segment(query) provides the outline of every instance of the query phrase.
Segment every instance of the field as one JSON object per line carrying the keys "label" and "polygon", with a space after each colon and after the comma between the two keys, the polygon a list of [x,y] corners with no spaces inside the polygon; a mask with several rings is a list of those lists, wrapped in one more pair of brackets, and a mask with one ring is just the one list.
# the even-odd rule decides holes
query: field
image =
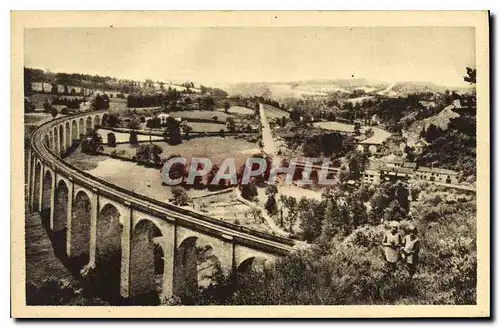
{"label": "field", "polygon": [[[121,132],[117,132],[109,130],[103,129],[99,129],[98,128],[97,133],[102,137],[103,143],[107,143],[107,136],[110,132],[114,133],[116,138],[116,142],[128,142],[129,140],[130,135],[129,133]],[[139,134],[137,135],[139,141],[145,141],[150,140],[150,137],[151,136]],[[163,140],[163,136],[159,136],[152,135],[151,140]]]}
{"label": "field", "polygon": [[271,233],[272,231],[269,226],[262,222],[260,218],[253,215],[250,207],[238,200],[233,190],[229,191],[230,192],[210,196],[200,197],[193,200],[194,208],[199,211],[209,216],[235,224],[238,224],[253,229]]}
{"label": "field", "polygon": [[[231,106],[228,111],[230,114],[245,115],[253,115],[254,113],[255,112],[251,109],[245,107],[237,106]],[[224,112],[226,110],[223,108],[218,108],[220,109],[216,109],[216,111],[220,112]]]}
{"label": "field", "polygon": [[[169,202],[172,197],[172,187],[163,185],[160,170],[153,168],[148,168],[134,163],[111,158],[104,156],[93,156],[81,153],[78,149],[65,160],[95,176],[126,189],[164,202]],[[215,195],[207,190],[186,189],[189,198],[193,198],[192,209],[213,217],[232,223],[267,232],[271,232],[270,228],[259,218],[252,215],[250,207],[240,202],[232,191]],[[169,154],[180,153],[181,148],[190,151],[181,154],[188,159],[192,156],[204,156],[206,150],[220,161],[229,148],[234,151],[226,156],[240,156],[240,162],[244,163],[245,155],[235,150],[244,147],[251,150],[253,145],[244,141],[226,139],[225,144],[218,143],[213,140],[219,138],[207,138],[194,141],[189,141],[180,146],[170,146],[164,143],[159,143]],[[135,148],[125,145],[120,145],[115,149],[125,149],[135,156]],[[206,141],[206,145],[211,143],[214,147],[206,148],[197,141]],[[222,145],[231,144],[238,147],[227,148]]]}
{"label": "field", "polygon": [[28,97],[35,106],[36,109],[40,109],[43,108],[43,103],[47,100],[50,102],[54,99],[58,97],[70,99],[80,99],[84,98],[81,96],[63,95],[43,94],[40,94],[36,93],[38,94],[33,94],[29,96]]}
{"label": "field", "polygon": [[271,118],[280,118],[284,117],[289,118],[290,114],[288,112],[266,104],[264,104],[264,109],[268,119]]}
{"label": "field", "polygon": [[47,121],[52,119],[52,115],[47,113],[28,113],[24,115],[24,123],[29,125],[36,124],[34,125],[39,125]]}
{"label": "field", "polygon": [[354,133],[354,125],[337,122],[316,122],[312,124],[314,125],[312,126],[327,130],[343,132]]}
{"label": "field", "polygon": [[169,112],[168,114],[173,117],[179,117],[185,119],[198,119],[213,120],[213,117],[217,117],[217,120],[221,122],[225,122],[227,117],[231,117],[232,116],[223,112],[215,111],[208,111],[194,110],[192,111],[177,111]]}
{"label": "field", "polygon": [[189,122],[186,124],[190,126],[193,128],[193,132],[218,132],[221,130],[227,131],[227,128],[225,124],[210,123],[200,122]]}
{"label": "field", "polygon": [[[174,146],[162,141],[153,142],[164,150],[161,157],[165,158],[173,154],[178,154],[185,158],[189,161],[193,157],[203,157],[211,159],[214,164],[221,164],[227,158],[235,158],[237,164],[240,165],[246,161],[246,158],[256,153],[260,153],[258,146],[245,140],[231,137],[208,137],[204,138],[198,138],[186,141],[179,145]],[[127,153],[129,158],[136,155],[136,148],[128,144],[121,144],[114,148],[105,146],[105,151],[110,153],[113,149],[118,152],[123,150]]]}

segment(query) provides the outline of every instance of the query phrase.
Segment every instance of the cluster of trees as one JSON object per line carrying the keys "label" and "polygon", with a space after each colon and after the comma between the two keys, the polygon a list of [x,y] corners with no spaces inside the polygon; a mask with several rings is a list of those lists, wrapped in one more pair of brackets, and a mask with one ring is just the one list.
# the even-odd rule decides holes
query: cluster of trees
{"label": "cluster of trees", "polygon": [[[476,173],[476,150],[477,146],[476,131],[476,94],[473,92],[459,97],[463,108],[455,109],[461,116],[451,119],[448,124],[448,128],[444,131],[438,127],[431,125],[420,134],[431,144],[425,150],[416,160],[419,165],[426,166],[432,165],[461,172],[462,177],[475,181]],[[467,74],[463,79],[471,84],[475,84],[476,78],[476,69],[467,68]],[[450,97],[455,98],[455,96]]]}
{"label": "cluster of trees", "polygon": [[209,87],[202,85],[201,84],[200,89],[203,94],[210,94],[211,97],[218,98],[226,98],[228,94],[224,90],[217,88]]}
{"label": "cluster of trees", "polygon": [[[91,89],[96,89],[113,91],[117,91],[125,93],[129,93],[140,89],[139,83],[131,80],[119,80],[112,77],[95,75],[72,73],[54,73],[46,71],[24,67],[24,87],[25,93],[31,93],[31,82],[47,82],[53,84],[57,84],[69,86],[81,87]],[[65,94],[71,94],[71,90],[65,90]]]}
{"label": "cluster of trees", "polygon": [[[400,202],[401,195],[394,191],[401,187],[397,185],[383,185],[376,189],[365,187],[345,197],[331,191],[325,193],[320,201],[306,199],[296,200],[286,200],[288,208],[284,220],[288,226],[293,219],[299,217],[303,237],[312,244],[309,248],[298,250],[270,265],[238,273],[236,286],[231,284],[227,277],[221,276],[207,289],[203,290],[196,304],[255,305],[355,305],[378,304],[458,304],[476,304],[477,262],[476,253],[475,198],[453,195],[437,197],[435,191],[423,192],[414,205],[416,214],[412,222],[419,227],[419,237],[423,248],[416,276],[411,277],[401,262],[392,273],[387,267],[381,253],[380,245],[385,228],[380,222],[381,217],[366,213],[366,202],[379,207],[388,200]],[[410,221],[400,220],[402,234],[406,233]],[[219,297],[206,297],[208,293]],[[460,231],[459,236],[453,231]],[[397,216],[390,219],[401,219]]]}
{"label": "cluster of trees", "polygon": [[52,104],[55,105],[63,105],[70,109],[79,109],[81,102],[85,101],[84,100],[83,98],[77,99],[79,98],[72,98],[74,99],[63,97],[57,97],[53,99],[52,100]]}
{"label": "cluster of trees", "polygon": [[136,159],[139,164],[160,164],[162,159],[160,156],[163,152],[163,148],[158,145],[151,143],[143,144],[139,146],[136,150]]}
{"label": "cluster of trees", "polygon": [[86,138],[82,140],[81,145],[82,152],[89,154],[95,155],[96,154],[103,150],[102,142],[102,138],[99,134],[94,132],[89,136]]}
{"label": "cluster of trees", "polygon": [[160,106],[162,107],[171,103],[178,101],[181,97],[181,92],[175,89],[169,88],[164,93],[152,94],[139,94],[129,95],[127,98],[127,105],[130,109],[130,107],[151,107]]}

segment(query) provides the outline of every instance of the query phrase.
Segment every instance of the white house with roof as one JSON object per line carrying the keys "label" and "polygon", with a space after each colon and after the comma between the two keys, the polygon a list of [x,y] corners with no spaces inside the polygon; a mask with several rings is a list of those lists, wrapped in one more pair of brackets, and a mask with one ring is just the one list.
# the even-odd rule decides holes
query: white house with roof
{"label": "white house with roof", "polygon": [[33,91],[42,92],[43,92],[43,82],[32,82],[31,84],[31,88]]}
{"label": "white house with roof", "polygon": [[167,120],[170,116],[170,115],[166,113],[162,113],[157,116],[160,120],[161,124],[166,124]]}
{"label": "white house with roof", "polygon": [[419,167],[415,173],[415,178],[432,182],[437,182],[451,184],[459,184],[458,177],[458,173],[454,171],[446,169],[439,168]]}

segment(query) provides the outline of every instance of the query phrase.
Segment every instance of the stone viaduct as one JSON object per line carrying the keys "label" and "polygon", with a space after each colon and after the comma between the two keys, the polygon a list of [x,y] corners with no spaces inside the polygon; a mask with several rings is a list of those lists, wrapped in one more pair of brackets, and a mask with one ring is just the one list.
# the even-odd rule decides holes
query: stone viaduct
{"label": "stone viaduct", "polygon": [[216,270],[234,278],[236,273],[266,261],[272,262],[278,257],[288,254],[294,245],[293,241],[256,231],[209,217],[197,212],[158,201],[122,188],[90,175],[64,161],[61,156],[90,131],[96,129],[106,117],[107,112],[100,111],[62,117],[39,126],[32,134],[27,155],[27,198],[29,210],[42,213],[48,230],[60,250],[79,269],[95,272],[95,283],[104,291],[122,301],[126,300],[132,304],[141,304],[141,297],[152,294],[160,302],[174,295],[181,297],[192,297],[198,289],[211,282],[212,273]]}

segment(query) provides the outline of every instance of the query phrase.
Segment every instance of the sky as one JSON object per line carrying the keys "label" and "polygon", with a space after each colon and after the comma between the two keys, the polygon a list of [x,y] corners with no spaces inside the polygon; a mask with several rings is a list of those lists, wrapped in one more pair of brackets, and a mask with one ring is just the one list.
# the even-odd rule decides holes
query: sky
{"label": "sky", "polygon": [[466,66],[475,67],[475,30],[469,27],[241,27],[195,27],[191,28],[58,28],[26,29],[24,41],[25,66],[55,72],[96,74],[143,81],[147,78],[160,81],[192,81],[199,83],[267,82],[287,82],[314,79],[361,78],[387,82],[426,81],[447,86],[466,86],[462,79]]}

